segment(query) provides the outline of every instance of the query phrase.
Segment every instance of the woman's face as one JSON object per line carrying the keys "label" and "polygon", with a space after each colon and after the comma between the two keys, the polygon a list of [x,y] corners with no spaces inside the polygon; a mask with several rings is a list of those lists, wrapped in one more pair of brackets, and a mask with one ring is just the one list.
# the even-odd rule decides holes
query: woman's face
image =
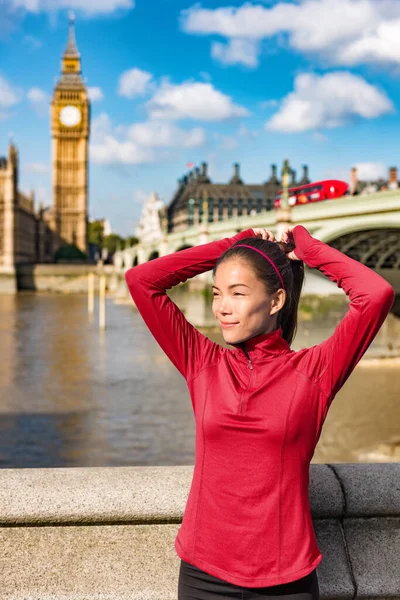
{"label": "woman's face", "polygon": [[[249,264],[243,259],[232,258],[221,263],[218,267],[214,278],[212,310],[220,325],[225,342],[229,344],[236,344],[257,335],[272,332],[276,327],[277,313],[283,305],[285,300],[285,290],[279,290],[273,295],[268,294],[264,285],[256,276]],[[225,328],[222,323],[230,323]]]}

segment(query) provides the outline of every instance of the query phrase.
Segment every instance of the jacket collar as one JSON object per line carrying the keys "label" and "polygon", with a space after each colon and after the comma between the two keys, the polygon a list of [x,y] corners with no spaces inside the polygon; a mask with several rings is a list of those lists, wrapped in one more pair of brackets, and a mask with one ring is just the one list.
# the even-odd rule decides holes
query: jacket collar
{"label": "jacket collar", "polygon": [[235,354],[247,360],[246,351],[252,361],[254,359],[256,360],[267,356],[283,354],[290,351],[290,346],[282,336],[282,328],[278,326],[278,328],[269,333],[257,335],[237,344],[233,344]]}

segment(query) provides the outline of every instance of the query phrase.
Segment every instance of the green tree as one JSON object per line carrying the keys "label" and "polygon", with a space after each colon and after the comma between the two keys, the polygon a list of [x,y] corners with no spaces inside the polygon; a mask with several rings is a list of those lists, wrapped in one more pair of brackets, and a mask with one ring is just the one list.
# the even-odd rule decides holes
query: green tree
{"label": "green tree", "polygon": [[55,262],[64,262],[83,261],[87,259],[88,255],[80,250],[76,245],[72,244],[65,244],[59,248],[55,254]]}
{"label": "green tree", "polygon": [[133,236],[128,236],[126,239],[126,247],[130,247],[139,243],[139,239],[137,237]]}
{"label": "green tree", "polygon": [[109,255],[111,255],[115,253],[117,249],[123,249],[125,246],[125,239],[120,236],[116,234],[112,233],[104,238],[103,245],[103,247],[107,248]]}
{"label": "green tree", "polygon": [[103,247],[104,239],[104,224],[102,220],[95,220],[88,223],[88,240],[90,244],[95,244],[101,248]]}

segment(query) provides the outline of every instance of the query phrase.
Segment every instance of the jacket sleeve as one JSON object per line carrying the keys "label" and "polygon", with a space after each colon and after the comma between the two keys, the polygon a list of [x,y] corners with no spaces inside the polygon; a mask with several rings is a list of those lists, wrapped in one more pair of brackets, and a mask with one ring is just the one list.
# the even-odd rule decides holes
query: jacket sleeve
{"label": "jacket sleeve", "polygon": [[331,336],[323,342],[311,348],[305,353],[303,365],[306,369],[308,377],[317,384],[327,395],[327,410],[331,401],[350,375],[379,331],[394,302],[394,290],[388,282],[370,268],[311,236],[303,226],[299,225],[293,228],[296,256],[304,261],[308,267],[317,269],[343,289],[350,300],[349,308]]}
{"label": "jacket sleeve", "polygon": [[210,242],[163,256],[131,268],[126,271],[125,277],[131,296],[150,331],[162,349],[187,381],[193,378],[203,366],[212,360],[219,345],[213,342],[190,324],[176,304],[168,297],[166,290],[197,275],[213,268],[221,254],[232,246],[236,241],[249,237],[255,237],[253,229],[247,229],[232,237]]}

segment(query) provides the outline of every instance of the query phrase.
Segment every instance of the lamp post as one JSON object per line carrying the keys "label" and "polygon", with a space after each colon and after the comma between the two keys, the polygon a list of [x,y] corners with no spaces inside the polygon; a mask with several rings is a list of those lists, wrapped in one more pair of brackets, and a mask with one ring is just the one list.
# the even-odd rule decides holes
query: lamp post
{"label": "lamp post", "polygon": [[[208,243],[208,206],[207,193],[204,188],[202,195],[202,200],[203,212],[201,221],[199,224],[199,244],[202,245]],[[208,282],[209,278],[208,272],[204,272],[196,276],[197,279],[202,282]]]}
{"label": "lamp post", "polygon": [[289,194],[288,190],[289,186],[289,182],[290,168],[288,159],[285,159],[282,171],[282,193],[281,197],[280,206],[283,209],[289,209],[289,204],[288,202]]}
{"label": "lamp post", "polygon": [[281,196],[280,205],[277,210],[276,219],[276,233],[277,239],[281,239],[282,232],[286,226],[292,222],[292,210],[290,206],[288,201],[289,195],[289,177],[291,172],[288,159],[285,159],[282,171],[282,192]]}

